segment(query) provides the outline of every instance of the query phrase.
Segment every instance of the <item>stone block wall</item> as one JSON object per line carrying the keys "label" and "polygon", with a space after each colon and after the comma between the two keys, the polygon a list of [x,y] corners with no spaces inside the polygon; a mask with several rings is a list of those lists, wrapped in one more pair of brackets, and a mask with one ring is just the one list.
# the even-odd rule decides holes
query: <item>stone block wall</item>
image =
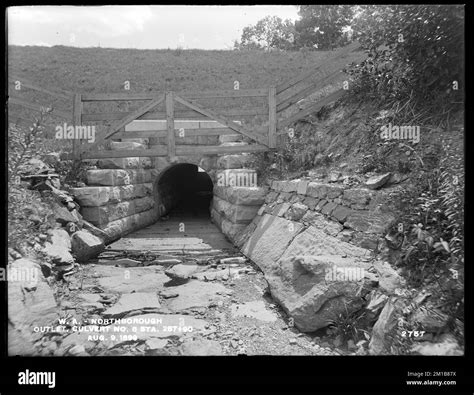
{"label": "stone block wall", "polygon": [[[150,225],[158,219],[158,208],[153,193],[153,184],[158,172],[152,168],[151,158],[135,157],[128,158],[118,158],[102,159],[97,162],[97,169],[88,170],[86,174],[87,187],[73,188],[71,192],[81,207],[80,211],[84,219],[104,231],[107,236],[106,242],[110,242],[139,228]],[[149,148],[147,142],[144,138],[131,141],[112,141],[108,147],[112,150],[137,150]]]}
{"label": "stone block wall", "polygon": [[238,234],[242,233],[255,217],[261,205],[263,204],[267,189],[263,187],[245,187],[223,186],[216,185],[214,188],[214,196],[211,205],[211,217],[216,224],[221,230],[230,240],[234,240]]}
{"label": "stone block wall", "polygon": [[268,214],[299,222],[307,226],[314,226],[329,235],[369,250],[376,250],[381,239],[395,219],[394,215],[388,211],[383,203],[385,195],[384,193],[363,188],[350,188],[342,184],[313,182],[306,180],[291,180],[289,181],[274,181],[271,186],[270,191],[265,198],[265,204],[260,208],[259,215]]}

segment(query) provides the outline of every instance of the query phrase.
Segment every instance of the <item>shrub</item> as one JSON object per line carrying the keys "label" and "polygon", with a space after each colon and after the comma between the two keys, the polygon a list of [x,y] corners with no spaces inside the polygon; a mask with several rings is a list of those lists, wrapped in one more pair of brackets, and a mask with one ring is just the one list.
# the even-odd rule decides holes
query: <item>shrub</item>
{"label": "shrub", "polygon": [[[464,58],[464,6],[438,5],[394,5],[380,6],[368,5],[361,7],[352,24],[355,39],[359,40],[368,53],[368,59],[360,64],[353,66],[347,71],[355,77],[357,90],[381,99],[401,99],[407,97],[413,92],[418,100],[434,100],[441,95],[462,100],[462,92],[464,84],[463,70]],[[460,90],[455,90],[454,81],[458,84]]]}

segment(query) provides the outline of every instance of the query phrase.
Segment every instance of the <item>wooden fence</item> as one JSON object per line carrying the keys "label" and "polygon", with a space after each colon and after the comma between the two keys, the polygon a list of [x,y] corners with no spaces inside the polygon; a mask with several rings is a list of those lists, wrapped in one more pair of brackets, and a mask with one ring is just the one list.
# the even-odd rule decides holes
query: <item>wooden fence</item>
{"label": "wooden fence", "polygon": [[[344,94],[344,90],[335,83],[340,82],[342,74],[341,69],[347,62],[346,56],[358,48],[359,43],[353,43],[335,52],[314,69],[272,87],[259,89],[199,91],[177,93],[172,91],[149,93],[138,93],[72,94],[68,92],[39,88],[21,78],[24,86],[73,101],[72,116],[62,111],[56,111],[57,115],[72,121],[74,126],[83,126],[86,122],[110,122],[107,132],[100,134],[92,144],[75,140],[73,146],[73,157],[83,159],[115,158],[122,157],[169,157],[193,155],[225,154],[247,152],[261,152],[277,149],[277,135],[285,133],[288,126],[338,99]],[[202,119],[218,122],[221,126],[213,128],[189,128],[184,131],[186,136],[214,136],[230,134],[241,134],[250,140],[252,144],[227,147],[207,145],[180,145],[177,136],[182,130],[175,128],[176,119]],[[152,149],[116,151],[97,149],[112,139],[157,138],[166,137],[166,144]],[[140,102],[145,102],[133,111],[117,112],[87,112],[83,107],[103,102]],[[264,104],[245,108],[233,107],[224,109],[201,104],[203,99],[230,99],[249,100],[253,98],[263,99]],[[163,120],[166,119],[166,130],[143,130],[125,131],[125,126],[136,120]],[[336,85],[337,88],[304,108],[294,111],[295,107],[316,92]],[[258,125],[247,126],[235,121],[247,117],[260,117],[263,121]],[[27,108],[38,109],[38,105],[22,101],[10,96],[9,103],[22,105]],[[366,56],[361,54],[360,61]]]}
{"label": "wooden fence", "polygon": [[[57,100],[68,103],[72,103],[73,93],[65,90],[57,89],[48,89],[38,86],[29,80],[19,76],[9,74],[9,80],[14,86],[8,100],[8,111],[10,119],[17,118],[22,120],[31,124],[31,120],[26,118],[18,109],[22,108],[36,112],[44,112],[50,108],[49,114],[54,117],[58,117],[69,122],[72,120],[72,115],[71,111],[62,110],[57,108],[51,104],[51,100]],[[42,103],[26,100],[20,94],[25,89],[47,95],[48,99],[43,99]]]}

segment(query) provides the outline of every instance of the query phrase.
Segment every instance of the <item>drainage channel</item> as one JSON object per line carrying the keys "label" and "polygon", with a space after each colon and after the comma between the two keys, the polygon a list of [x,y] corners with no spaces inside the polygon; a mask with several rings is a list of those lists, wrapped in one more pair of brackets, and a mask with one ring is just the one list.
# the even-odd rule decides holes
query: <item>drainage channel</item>
{"label": "drainage channel", "polygon": [[232,245],[211,221],[207,212],[191,212],[182,206],[151,226],[138,230],[115,242],[94,261],[84,265],[82,270],[70,277],[61,294],[63,316],[71,327],[76,326],[72,333],[63,338],[57,351],[58,355],[312,355],[327,355],[333,352],[314,343],[311,337],[300,333],[290,325],[284,312],[270,299],[263,274]]}

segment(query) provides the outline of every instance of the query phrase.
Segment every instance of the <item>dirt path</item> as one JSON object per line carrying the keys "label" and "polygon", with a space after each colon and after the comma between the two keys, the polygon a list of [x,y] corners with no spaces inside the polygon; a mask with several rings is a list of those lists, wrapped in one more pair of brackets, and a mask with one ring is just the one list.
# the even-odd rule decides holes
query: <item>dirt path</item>
{"label": "dirt path", "polygon": [[135,232],[109,246],[96,262],[82,266],[82,270],[70,275],[59,292],[65,329],[62,333],[53,332],[46,337],[44,349],[47,355],[237,355],[324,355],[341,353],[319,345],[317,340],[288,325],[288,318],[271,299],[266,290],[267,285],[262,273],[230,244],[208,218],[176,216]]}

